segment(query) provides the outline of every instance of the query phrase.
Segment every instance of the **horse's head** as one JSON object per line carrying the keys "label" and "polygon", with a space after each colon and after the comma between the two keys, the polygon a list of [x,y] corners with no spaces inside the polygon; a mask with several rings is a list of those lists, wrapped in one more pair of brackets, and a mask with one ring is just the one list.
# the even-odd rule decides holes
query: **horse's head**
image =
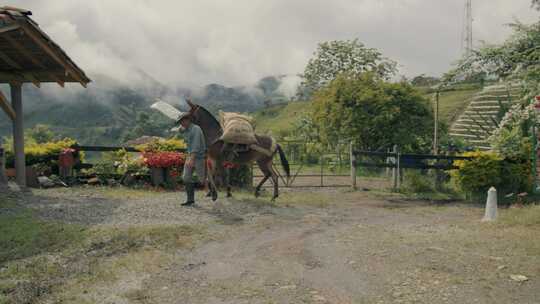
{"label": "horse's head", "polygon": [[219,123],[215,117],[206,109],[200,105],[194,104],[189,97],[186,101],[190,108],[189,111],[193,123],[197,124],[203,131],[205,135],[206,139],[208,145],[210,145],[220,138],[223,132],[221,127]]}

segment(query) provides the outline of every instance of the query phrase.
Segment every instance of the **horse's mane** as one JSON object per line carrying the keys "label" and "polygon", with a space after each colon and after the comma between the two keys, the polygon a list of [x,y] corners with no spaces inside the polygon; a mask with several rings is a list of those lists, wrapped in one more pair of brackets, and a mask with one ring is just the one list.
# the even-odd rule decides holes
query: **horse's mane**
{"label": "horse's mane", "polygon": [[212,144],[221,137],[223,131],[220,124],[213,114],[208,111],[208,110],[201,106],[197,105],[197,109],[195,113],[195,118],[194,122],[201,127],[206,138],[208,146]]}

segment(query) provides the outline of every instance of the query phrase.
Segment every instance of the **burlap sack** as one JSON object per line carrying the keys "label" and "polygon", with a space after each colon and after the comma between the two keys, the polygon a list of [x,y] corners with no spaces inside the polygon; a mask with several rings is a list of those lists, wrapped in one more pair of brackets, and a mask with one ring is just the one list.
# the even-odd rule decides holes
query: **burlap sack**
{"label": "burlap sack", "polygon": [[257,142],[252,124],[252,118],[248,116],[235,113],[225,112],[220,111],[219,115],[221,124],[223,129],[223,135],[220,139],[228,143],[243,144],[253,144]]}

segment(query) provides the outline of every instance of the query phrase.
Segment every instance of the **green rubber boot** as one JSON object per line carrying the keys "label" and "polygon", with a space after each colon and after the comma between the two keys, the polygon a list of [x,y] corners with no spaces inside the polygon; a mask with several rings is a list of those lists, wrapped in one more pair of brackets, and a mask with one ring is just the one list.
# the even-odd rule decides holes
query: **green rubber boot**
{"label": "green rubber boot", "polygon": [[194,204],[195,204],[195,193],[194,184],[192,183],[186,183],[185,185],[185,189],[187,198],[186,202],[181,204],[183,206],[190,206]]}

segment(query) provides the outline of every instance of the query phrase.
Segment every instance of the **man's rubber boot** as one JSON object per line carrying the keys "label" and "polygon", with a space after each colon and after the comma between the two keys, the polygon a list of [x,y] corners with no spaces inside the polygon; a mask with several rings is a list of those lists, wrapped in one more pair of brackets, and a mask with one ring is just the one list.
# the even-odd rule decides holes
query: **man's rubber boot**
{"label": "man's rubber boot", "polygon": [[194,204],[195,204],[195,193],[194,184],[190,183],[186,183],[185,185],[185,189],[187,198],[186,202],[181,204],[183,206],[190,206]]}

